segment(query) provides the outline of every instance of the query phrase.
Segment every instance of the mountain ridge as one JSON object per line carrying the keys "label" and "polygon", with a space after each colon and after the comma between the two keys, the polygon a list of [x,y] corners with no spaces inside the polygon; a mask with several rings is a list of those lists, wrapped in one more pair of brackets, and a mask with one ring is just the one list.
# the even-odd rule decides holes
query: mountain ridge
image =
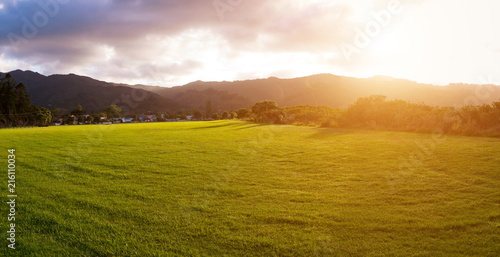
{"label": "mountain ridge", "polygon": [[365,97],[371,95],[384,95],[391,99],[398,99],[418,103],[441,106],[458,106],[476,104],[487,104],[500,100],[500,87],[495,85],[450,84],[446,86],[440,86],[419,83],[408,80],[379,75],[369,78],[355,78],[324,73],[295,78],[287,78],[283,79],[274,77],[233,81],[194,81],[181,86],[167,87],[140,85],[131,85],[120,83],[106,82],[94,79],[90,77],[73,74],[56,74],[47,76],[31,71],[14,70],[9,72],[18,83],[24,83],[33,103],[45,107],[57,107],[70,109],[79,104],[86,110],[90,112],[97,112],[107,105],[114,104],[121,106],[124,111],[136,113],[151,111],[157,112],[195,109],[204,110],[209,103],[214,111],[228,111],[248,107],[256,102],[264,100],[274,100],[281,106],[300,105],[321,105],[344,108],[356,101],[360,97]]}
{"label": "mountain ridge", "polygon": [[[176,107],[174,103],[165,99],[154,93],[142,89],[123,86],[118,86],[112,83],[96,80],[90,77],[82,76],[74,74],[66,74],[68,75],[57,74],[46,76],[36,72],[16,70],[9,72],[17,83],[24,83],[33,104],[48,108],[57,107],[65,109],[71,109],[81,104],[87,112],[99,112],[106,106],[113,104],[121,106],[125,113],[130,112],[137,112],[158,111],[166,109],[175,109]],[[7,73],[0,73],[2,76]]]}

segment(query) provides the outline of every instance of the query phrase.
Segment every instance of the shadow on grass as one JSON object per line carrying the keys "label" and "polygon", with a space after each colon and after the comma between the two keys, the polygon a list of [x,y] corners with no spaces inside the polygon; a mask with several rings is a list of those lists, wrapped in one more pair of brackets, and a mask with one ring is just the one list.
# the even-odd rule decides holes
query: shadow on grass
{"label": "shadow on grass", "polygon": [[240,124],[237,129],[236,127],[235,130],[240,130],[253,128],[267,126],[273,125],[274,124],[255,123],[250,122],[246,122],[248,123]]}
{"label": "shadow on grass", "polygon": [[350,134],[352,134],[359,131],[354,129],[338,128],[325,128],[319,127],[314,130],[318,131],[314,134],[308,137],[310,139],[322,139],[335,137]]}
{"label": "shadow on grass", "polygon": [[216,122],[212,122],[213,125],[207,126],[198,127],[192,128],[190,128],[196,130],[201,129],[206,129],[217,128],[233,126],[238,125],[240,124],[231,123],[231,122],[218,121]]}
{"label": "shadow on grass", "polygon": [[231,127],[236,130],[248,129],[251,128],[263,126],[268,126],[273,124],[262,124],[250,122],[232,122],[222,121],[218,121],[211,124],[214,124],[210,126],[205,126],[193,128],[191,128],[196,130],[203,129],[209,129],[227,127]]}

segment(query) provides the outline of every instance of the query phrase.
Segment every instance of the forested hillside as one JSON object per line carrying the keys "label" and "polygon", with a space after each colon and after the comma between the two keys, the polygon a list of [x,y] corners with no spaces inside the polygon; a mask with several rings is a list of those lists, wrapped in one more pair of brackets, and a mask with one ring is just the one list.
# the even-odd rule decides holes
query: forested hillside
{"label": "forested hillside", "polygon": [[[114,104],[122,106],[127,112],[136,112],[159,111],[172,110],[176,109],[176,105],[156,94],[142,89],[136,89],[122,85],[118,86],[114,84],[96,80],[91,78],[72,74],[66,75],[57,75],[45,76],[34,72],[17,70],[9,72],[16,81],[24,84],[31,97],[33,104],[51,109],[55,107],[66,109],[71,109],[78,105],[84,106],[87,111],[92,112],[100,111],[105,107]],[[0,73],[0,77],[5,75]]]}
{"label": "forested hillside", "polygon": [[210,82],[196,81],[185,85],[168,88],[159,86],[131,85],[110,83],[72,74],[46,76],[29,71],[16,70],[10,73],[16,81],[23,83],[31,97],[31,101],[37,105],[50,108],[55,107],[70,109],[79,104],[91,112],[100,110],[106,106],[113,104],[120,106],[127,113],[184,111],[196,109],[204,110],[209,103],[213,110],[220,112],[244,108],[254,103],[265,100],[273,100],[281,106],[307,105],[346,108],[360,97],[367,97],[371,95],[384,95],[389,100],[398,99],[415,103],[421,103],[433,106],[458,106],[490,104],[500,99],[500,87],[492,85],[477,85],[453,84],[446,86],[438,86],[418,83],[406,80],[387,77],[359,78],[346,77],[329,74],[322,74],[290,79],[271,78],[229,82]]}

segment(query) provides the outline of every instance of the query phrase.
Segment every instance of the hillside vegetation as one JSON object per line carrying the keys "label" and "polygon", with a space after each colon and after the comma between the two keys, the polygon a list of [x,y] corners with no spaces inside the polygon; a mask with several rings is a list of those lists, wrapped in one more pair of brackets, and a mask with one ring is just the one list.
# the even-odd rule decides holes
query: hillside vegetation
{"label": "hillside vegetation", "polygon": [[346,109],[341,109],[324,106],[307,106],[303,105],[297,106],[280,107],[273,101],[262,101],[257,103],[250,108],[237,111],[238,117],[262,123],[316,125],[327,127],[359,128],[380,130],[434,133],[471,135],[500,136],[500,102],[478,106],[448,107],[438,107],[421,104],[416,104],[400,100],[387,101],[385,96],[371,96],[360,98]]}
{"label": "hillside vegetation", "polygon": [[[91,112],[97,112],[110,105],[119,105],[129,112],[141,112],[165,110],[171,110],[177,107],[172,102],[158,95],[142,89],[121,85],[117,85],[74,74],[45,76],[35,72],[15,70],[9,73],[18,83],[23,83],[25,86],[33,104],[50,109],[56,107],[70,110],[77,105],[82,105],[87,110]],[[4,76],[0,72],[0,77]]]}
{"label": "hillside vegetation", "polygon": [[390,100],[398,99],[415,103],[421,103],[433,106],[456,106],[489,104],[500,100],[500,87],[492,85],[477,85],[451,84],[447,86],[437,86],[426,84],[421,84],[411,81],[387,77],[357,78],[346,77],[329,74],[321,74],[304,77],[289,79],[270,78],[229,82],[210,82],[196,81],[185,85],[168,88],[156,86],[132,85],[109,83],[74,74],[45,76],[34,72],[17,70],[10,73],[18,83],[23,83],[26,87],[33,103],[39,106],[49,108],[55,107],[70,109],[77,105],[83,105],[87,111],[93,112],[98,111],[107,106],[116,104],[127,113],[183,111],[194,109],[203,110],[209,101],[214,110],[229,111],[247,107],[257,102],[265,100],[272,100],[283,106],[307,105],[346,108],[360,97],[367,97],[371,95],[384,95]]}
{"label": "hillside vegetation", "polygon": [[240,108],[246,105],[265,100],[273,100],[281,106],[307,105],[336,107],[344,109],[361,97],[367,97],[371,95],[386,95],[390,101],[396,99],[435,106],[456,106],[490,104],[494,101],[500,100],[500,87],[492,85],[479,85],[451,84],[447,86],[438,86],[427,84],[420,84],[412,81],[387,77],[356,78],[326,74],[320,74],[304,77],[289,79],[270,78],[229,82],[209,82],[197,81],[183,86],[170,88],[150,87],[149,90],[174,101],[196,93],[205,93],[201,101],[187,102],[178,102],[183,106],[191,108],[201,108],[201,104],[209,100],[219,108],[226,110],[234,109],[234,106],[225,106],[224,96],[231,95],[244,98],[240,102]]}

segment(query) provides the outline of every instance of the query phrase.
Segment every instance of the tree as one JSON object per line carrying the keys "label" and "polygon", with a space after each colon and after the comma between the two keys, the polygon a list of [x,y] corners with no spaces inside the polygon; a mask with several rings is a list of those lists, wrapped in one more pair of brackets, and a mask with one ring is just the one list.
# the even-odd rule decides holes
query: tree
{"label": "tree", "polygon": [[[16,126],[35,125],[39,122],[37,122],[40,109],[30,103],[30,98],[25,87],[22,83],[17,84],[16,82],[10,74],[6,74],[4,77],[0,78],[0,125],[5,126]],[[45,110],[43,110],[43,114],[45,115]]]}
{"label": "tree", "polygon": [[222,114],[221,118],[225,120],[226,119],[228,119],[229,115],[230,114],[226,111],[225,110]]}
{"label": "tree", "polygon": [[266,101],[261,101],[252,106],[252,113],[254,113],[255,117],[255,121],[260,122],[266,122],[281,123],[284,115],[281,112],[276,102],[268,100],[264,100]]}
{"label": "tree", "polygon": [[89,123],[93,123],[91,122],[95,119],[90,115],[89,115],[85,118],[85,122],[91,124]]}
{"label": "tree", "polygon": [[373,96],[359,98],[355,103],[350,105],[346,111],[345,119],[344,119],[343,123],[349,126],[362,127],[368,126],[373,127],[381,124],[380,123],[381,114],[382,107],[386,98],[385,96],[377,95],[371,95]]}
{"label": "tree", "polygon": [[35,107],[36,111],[36,117],[37,125],[40,126],[47,126],[51,122],[52,118],[51,112],[47,109],[43,107]]}
{"label": "tree", "polygon": [[235,119],[238,118],[238,114],[237,113],[233,111],[232,113],[231,111],[230,117],[231,119]]}
{"label": "tree", "polygon": [[196,110],[193,111],[193,118],[197,120],[200,120],[202,118],[202,114],[201,111],[196,109]]}
{"label": "tree", "polygon": [[278,109],[278,105],[276,102],[269,100],[264,100],[266,101],[261,101],[252,106],[252,113],[256,114],[257,115],[262,115],[267,112],[276,109]]}
{"label": "tree", "polygon": [[84,114],[83,107],[81,105],[77,105],[75,109],[70,112],[71,115],[79,116]]}
{"label": "tree", "polygon": [[103,118],[106,119],[107,117],[105,112],[101,112],[95,116],[94,117],[94,122],[99,123],[101,122]]}
{"label": "tree", "polygon": [[17,112],[15,111],[16,103],[16,97],[14,91],[16,83],[10,74],[6,74],[3,78],[0,79],[0,114],[2,115],[2,119],[7,126],[9,126],[12,124],[14,117],[13,115]]}
{"label": "tree", "polygon": [[179,118],[181,120],[188,120],[187,115],[185,114],[181,114]]}
{"label": "tree", "polygon": [[212,119],[217,120],[221,119],[220,118],[220,115],[218,113],[214,113],[213,115],[212,113]]}
{"label": "tree", "polygon": [[53,107],[51,110],[51,114],[53,118],[57,118],[55,119],[61,118],[62,114],[63,116],[63,111],[57,107]]}
{"label": "tree", "polygon": [[68,117],[66,121],[66,124],[73,125],[75,121],[75,117],[72,115]]}
{"label": "tree", "polygon": [[16,124],[22,126],[26,125],[32,124],[37,121],[34,115],[35,112],[34,105],[32,105],[30,101],[30,97],[28,94],[24,84],[20,83],[15,86],[14,89],[15,108],[14,109]]}
{"label": "tree", "polygon": [[16,103],[15,104],[16,113],[29,113],[32,108],[32,105],[30,101],[30,96],[29,96],[25,87],[23,83],[19,83],[21,84],[16,85],[14,89],[15,99]]}
{"label": "tree", "polygon": [[246,108],[242,108],[244,109],[241,109],[237,111],[236,110],[237,116],[238,118],[242,119],[249,118],[251,113],[252,112],[248,109]]}
{"label": "tree", "polygon": [[205,110],[205,117],[207,118],[211,117],[212,113],[212,104],[210,100],[209,99],[206,103]]}
{"label": "tree", "polygon": [[121,108],[115,105],[111,105],[106,107],[103,109],[104,114],[105,112],[108,119],[117,118],[121,116],[120,111],[121,113]]}

